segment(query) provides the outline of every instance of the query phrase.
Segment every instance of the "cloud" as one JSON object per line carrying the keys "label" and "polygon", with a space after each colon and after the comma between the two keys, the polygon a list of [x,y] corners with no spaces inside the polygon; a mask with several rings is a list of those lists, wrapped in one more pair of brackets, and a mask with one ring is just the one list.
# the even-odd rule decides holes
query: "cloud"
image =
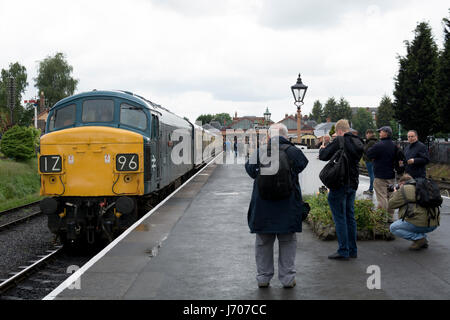
{"label": "cloud", "polygon": [[403,1],[399,0],[380,0],[376,1],[362,0],[323,0],[319,1],[313,0],[304,0],[300,1],[292,0],[263,0],[260,15],[260,22],[264,25],[276,29],[296,29],[300,28],[311,29],[328,29],[340,24],[348,15],[357,14],[365,14],[370,15],[379,14],[380,11],[389,10],[398,6]]}

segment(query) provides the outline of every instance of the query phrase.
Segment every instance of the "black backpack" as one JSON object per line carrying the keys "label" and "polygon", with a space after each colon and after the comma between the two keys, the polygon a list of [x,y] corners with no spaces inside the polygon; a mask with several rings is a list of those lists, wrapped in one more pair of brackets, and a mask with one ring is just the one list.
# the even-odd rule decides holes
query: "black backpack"
{"label": "black backpack", "polygon": [[[292,162],[289,158],[286,151],[291,145],[283,144],[279,144],[279,167],[277,173],[272,175],[263,175],[259,174],[257,178],[257,184],[260,197],[265,200],[280,200],[288,198],[291,194],[294,188],[294,184],[291,172]],[[266,165],[261,165],[261,167],[269,167],[270,164]]]}
{"label": "black backpack", "polygon": [[[416,178],[415,181],[416,190],[415,194],[416,200],[416,204],[422,207],[427,209],[428,219],[428,226],[430,226],[430,220],[438,219],[440,212],[440,206],[442,205],[443,199],[440,193],[440,190],[438,186],[433,180],[426,178]],[[405,199],[407,197],[404,195]],[[409,203],[408,208],[409,210]]]}
{"label": "black backpack", "polygon": [[319,175],[320,179],[327,188],[332,189],[337,189],[347,184],[348,184],[349,172],[349,161],[344,149],[344,137],[339,136],[335,138],[338,140],[340,149],[334,154],[330,160],[321,171]]}

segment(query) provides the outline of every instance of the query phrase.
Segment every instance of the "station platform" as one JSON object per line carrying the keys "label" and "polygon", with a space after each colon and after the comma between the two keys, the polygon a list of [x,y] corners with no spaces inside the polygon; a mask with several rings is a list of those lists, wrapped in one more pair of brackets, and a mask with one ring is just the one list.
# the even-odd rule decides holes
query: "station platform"
{"label": "station platform", "polygon": [[[320,241],[305,222],[302,233],[297,234],[296,277],[297,286],[292,289],[284,289],[277,277],[277,264],[275,264],[275,275],[268,289],[257,288],[254,251],[255,235],[250,233],[247,223],[247,213],[254,181],[246,174],[242,159],[240,164],[210,164],[188,182],[168,199],[153,210],[127,232],[122,235],[47,296],[46,300],[112,299],[123,300],[135,299],[176,300],[287,300],[334,299],[450,299],[450,217],[450,200],[446,197],[440,227],[429,235],[430,248],[417,252],[408,251],[410,242],[402,239],[391,241],[358,241],[358,258],[347,261],[336,261],[327,259],[328,255],[336,251],[337,241]],[[318,174],[324,163],[317,160],[317,152],[304,152],[311,162],[299,179],[304,194],[317,192],[320,186]],[[380,289],[369,289],[367,283],[373,272],[370,266],[378,266],[380,273]],[[368,178],[361,177],[358,195],[368,188]],[[278,255],[276,248],[275,261]],[[77,280],[78,285],[72,285]]]}

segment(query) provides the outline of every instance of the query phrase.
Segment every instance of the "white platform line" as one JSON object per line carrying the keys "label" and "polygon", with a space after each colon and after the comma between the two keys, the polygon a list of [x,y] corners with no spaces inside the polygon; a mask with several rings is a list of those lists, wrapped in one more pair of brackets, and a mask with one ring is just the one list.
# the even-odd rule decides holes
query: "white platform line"
{"label": "white platform line", "polygon": [[160,207],[179,191],[193,179],[198,175],[204,170],[219,157],[223,153],[220,153],[203,168],[167,197],[154,208],[145,215],[125,231],[118,237],[100,252],[85,264],[68,278],[61,284],[45,297],[41,300],[54,300],[59,294],[70,286],[82,276],[87,270],[104,256],[108,252],[123,239],[145,220],[149,217]]}

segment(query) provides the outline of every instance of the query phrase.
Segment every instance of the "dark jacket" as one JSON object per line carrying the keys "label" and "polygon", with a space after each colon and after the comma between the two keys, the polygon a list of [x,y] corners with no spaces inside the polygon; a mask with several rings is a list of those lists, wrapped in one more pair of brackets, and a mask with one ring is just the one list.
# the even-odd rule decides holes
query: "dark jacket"
{"label": "dark jacket", "polygon": [[418,141],[408,145],[405,149],[405,160],[414,159],[414,163],[410,165],[410,164],[405,163],[406,168],[405,169],[406,173],[410,174],[414,178],[422,177],[425,178],[426,176],[426,171],[425,167],[430,161],[430,160],[427,148],[422,142]]}
{"label": "dark jacket", "polygon": [[[358,188],[359,180],[359,162],[363,154],[363,150],[364,144],[361,138],[349,132],[344,134],[344,150],[349,160],[349,182],[348,186],[355,190],[359,189]],[[327,161],[331,159],[334,154],[339,150],[339,143],[337,139],[335,139],[325,148],[320,149],[319,154],[319,159],[323,161]]]}
{"label": "dark jacket", "polygon": [[302,151],[283,137],[279,137],[279,144],[289,144],[290,146],[286,151],[287,155],[293,162],[291,175],[295,184],[294,190],[289,198],[277,201],[265,200],[260,197],[256,180],[259,173],[259,164],[256,163],[257,152],[256,151],[245,164],[245,168],[249,176],[254,179],[253,190],[248,213],[248,223],[251,233],[293,233],[302,231],[302,211],[303,207],[302,196],[298,178],[298,174],[304,170],[308,163],[307,159],[304,155]]}
{"label": "dark jacket", "polygon": [[371,162],[372,160],[367,155],[367,150],[369,149],[378,142],[378,139],[375,137],[371,137],[373,138],[369,138],[364,145],[364,149],[363,160],[366,162]]}
{"label": "dark jacket", "polygon": [[374,174],[375,178],[382,179],[394,179],[395,177],[394,167],[395,153],[395,146],[391,138],[383,138],[372,147],[367,150],[367,156],[371,159],[373,159],[374,169]]}

